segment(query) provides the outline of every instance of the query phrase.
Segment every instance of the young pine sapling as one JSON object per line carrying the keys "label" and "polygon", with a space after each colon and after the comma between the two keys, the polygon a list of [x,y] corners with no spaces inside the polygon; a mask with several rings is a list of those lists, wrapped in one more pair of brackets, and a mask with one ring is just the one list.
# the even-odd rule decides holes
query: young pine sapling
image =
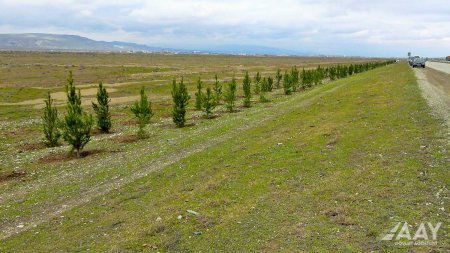
{"label": "young pine sapling", "polygon": [[92,139],[90,134],[93,123],[92,115],[86,114],[81,106],[81,98],[80,91],[76,92],[73,79],[72,72],[69,72],[69,77],[67,80],[66,88],[67,98],[67,113],[64,118],[64,121],[62,125],[63,131],[63,139],[71,145],[71,152],[76,151],[77,158],[81,156],[81,152],[85,145]]}
{"label": "young pine sapling", "polygon": [[199,78],[197,82],[197,92],[195,94],[195,107],[197,110],[201,110],[202,108],[202,99],[203,95],[202,86],[202,82],[200,78]]}
{"label": "young pine sapling", "polygon": [[54,101],[51,97],[50,93],[49,91],[47,99],[45,101],[45,105],[44,112],[42,117],[43,127],[44,136],[46,140],[46,145],[50,147],[54,147],[58,145],[59,138],[61,137],[61,134],[58,128],[59,122],[58,117],[58,113],[57,108],[53,105],[53,101]]}
{"label": "young pine sapling", "polygon": [[140,91],[140,100],[135,102],[130,108],[137,120],[138,126],[139,128],[138,133],[138,137],[142,139],[146,137],[146,134],[144,129],[147,124],[149,124],[150,121],[153,114],[151,107],[151,102],[149,102],[147,97],[145,94],[145,89],[143,86]]}
{"label": "young pine sapling", "polygon": [[173,122],[175,123],[177,127],[182,127],[184,126],[186,121],[185,117],[186,113],[186,108],[189,102],[190,98],[189,94],[188,93],[187,88],[184,84],[183,79],[183,77],[178,85],[177,86],[175,78],[173,81],[172,90],[172,96],[174,104],[173,108],[172,113]]}
{"label": "young pine sapling", "polygon": [[92,101],[92,105],[97,117],[97,127],[104,133],[109,133],[110,130],[112,125],[111,120],[111,114],[109,110],[109,103],[110,101],[108,93],[101,82],[100,81],[97,93],[97,104],[93,102]]}
{"label": "young pine sapling", "polygon": [[244,97],[244,101],[243,103],[244,107],[248,107],[247,108],[251,106],[251,81],[248,73],[247,71],[243,80],[243,87]]}
{"label": "young pine sapling", "polygon": [[224,94],[224,99],[226,106],[229,112],[233,112],[234,110],[235,103],[236,99],[236,91],[237,87],[236,83],[236,79],[233,77],[231,81],[228,84]]}
{"label": "young pine sapling", "polygon": [[206,90],[206,93],[203,95],[202,100],[202,106],[207,118],[211,115],[212,111],[216,107],[216,103],[214,95],[212,92],[210,87],[209,86]]}

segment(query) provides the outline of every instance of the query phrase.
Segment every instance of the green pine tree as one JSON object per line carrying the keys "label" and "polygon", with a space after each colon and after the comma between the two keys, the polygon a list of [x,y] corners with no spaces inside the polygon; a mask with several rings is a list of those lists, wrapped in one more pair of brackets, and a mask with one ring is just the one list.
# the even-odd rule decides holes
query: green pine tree
{"label": "green pine tree", "polygon": [[226,108],[227,108],[229,112],[233,112],[234,110],[235,103],[236,99],[236,91],[237,87],[236,83],[236,79],[233,77],[231,81],[229,82],[224,94],[224,100],[226,104]]}
{"label": "green pine tree", "polygon": [[291,84],[290,85],[293,92],[297,91],[297,89],[299,81],[299,72],[296,67],[297,66],[295,66],[291,68],[290,79]]}
{"label": "green pine tree", "polygon": [[173,108],[172,113],[173,122],[175,123],[177,127],[182,127],[184,126],[186,121],[185,117],[186,113],[186,108],[189,102],[190,98],[189,94],[188,93],[187,88],[184,84],[183,79],[183,77],[178,85],[177,86],[175,78],[173,81],[172,90],[172,96],[174,104]]}
{"label": "green pine tree", "polygon": [[97,93],[97,104],[93,102],[92,101],[92,105],[97,117],[97,126],[101,131],[105,133],[109,133],[110,130],[112,125],[111,120],[111,114],[109,110],[109,103],[110,101],[108,93],[101,82],[100,81]]}
{"label": "green pine tree", "polygon": [[276,88],[278,89],[280,88],[280,84],[283,76],[281,73],[281,71],[278,67],[276,74]]}
{"label": "green pine tree", "polygon": [[74,82],[72,72],[69,72],[69,77],[67,80],[66,91],[68,100],[67,105],[67,113],[64,118],[63,127],[63,139],[71,145],[71,152],[76,151],[77,158],[81,156],[81,151],[87,143],[92,139],[90,134],[93,123],[92,115],[86,114],[81,106],[81,97],[80,90],[78,90],[78,94],[75,90]]}
{"label": "green pine tree", "polygon": [[255,94],[259,94],[260,92],[260,86],[261,76],[259,72],[260,71],[258,71],[255,76],[254,79],[255,83],[254,88],[254,92]]}
{"label": "green pine tree", "polygon": [[336,68],[337,67],[333,66],[329,68],[329,77],[331,81],[336,80]]}
{"label": "green pine tree", "polygon": [[222,97],[222,86],[218,80],[218,77],[216,73],[215,76],[214,88],[216,104],[220,104]]}
{"label": "green pine tree", "polygon": [[269,91],[269,87],[267,79],[264,77],[262,80],[261,85],[261,89],[259,94],[260,96],[260,102],[269,102],[269,101],[266,97],[267,92]]}
{"label": "green pine tree", "polygon": [[301,86],[303,90],[306,89],[307,85],[307,74],[305,69],[303,68],[301,76]]}
{"label": "green pine tree", "polygon": [[209,87],[206,89],[206,93],[203,95],[202,100],[202,106],[206,115],[208,118],[216,106],[216,103],[215,98],[210,88]]}
{"label": "green pine tree", "polygon": [[244,107],[248,107],[247,108],[251,106],[251,81],[249,76],[248,71],[247,71],[243,80],[243,84],[244,100]]}
{"label": "green pine tree", "polygon": [[283,77],[283,87],[285,95],[289,95],[292,94],[291,80],[290,76],[287,72],[286,70],[285,73]]}
{"label": "green pine tree", "polygon": [[200,78],[199,78],[197,82],[197,92],[195,94],[195,107],[197,110],[201,110],[202,108],[202,99],[203,95],[202,88],[202,82]]}
{"label": "green pine tree", "polygon": [[50,147],[54,147],[58,145],[59,138],[61,137],[61,134],[58,128],[59,121],[58,118],[58,113],[57,108],[53,105],[53,101],[54,101],[51,97],[50,93],[49,91],[47,99],[45,101],[45,105],[44,112],[42,118],[43,126],[43,130],[46,141],[46,145]]}
{"label": "green pine tree", "polygon": [[147,124],[149,124],[150,121],[153,114],[151,107],[151,102],[148,102],[148,98],[145,94],[145,89],[143,86],[140,91],[140,100],[135,102],[130,108],[137,120],[138,126],[139,128],[138,133],[138,137],[141,138],[145,138],[146,134],[144,129]]}
{"label": "green pine tree", "polygon": [[270,93],[273,89],[273,78],[269,76],[267,79],[268,85],[268,90]]}

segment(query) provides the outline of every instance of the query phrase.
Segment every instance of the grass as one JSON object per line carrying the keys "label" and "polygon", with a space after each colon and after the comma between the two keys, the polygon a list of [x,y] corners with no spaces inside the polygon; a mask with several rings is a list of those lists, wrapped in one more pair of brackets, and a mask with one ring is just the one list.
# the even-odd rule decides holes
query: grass
{"label": "grass", "polygon": [[[24,181],[8,181],[0,187],[1,205],[6,207],[0,211],[1,223],[11,225],[18,215],[30,229],[1,241],[0,251],[52,251],[133,252],[264,251],[305,252],[344,251],[353,252],[382,251],[442,251],[448,248],[448,231],[442,228],[439,232],[438,246],[396,248],[392,242],[382,242],[377,237],[401,220],[417,226],[420,222],[448,222],[448,187],[450,178],[448,168],[448,142],[439,135],[442,129],[439,121],[431,116],[429,109],[422,98],[413,74],[405,64],[396,64],[333,82],[290,96],[274,96],[271,103],[255,104],[252,108],[231,114],[224,113],[212,120],[203,120],[195,114],[191,121],[196,125],[181,129],[171,127],[170,119],[163,118],[150,126],[151,138],[125,145],[119,143],[119,139],[135,131],[134,126],[117,125],[115,134],[96,137],[87,149],[103,151],[82,159],[67,161],[39,162],[40,157],[49,156],[47,149],[15,154],[16,146],[6,147],[3,152],[8,155],[4,161],[6,165],[15,165],[27,171]],[[33,227],[31,222],[48,216],[52,218]],[[7,134],[7,143],[14,139],[20,144],[20,138]],[[53,156],[64,152],[65,146],[52,151]],[[28,129],[32,135],[38,133],[38,126]],[[61,213],[57,212],[66,203],[70,208]],[[195,210],[200,216],[191,215],[185,210]]]}
{"label": "grass", "polygon": [[246,69],[252,73],[257,71],[274,72],[277,67],[287,69],[294,65],[298,67],[317,67],[318,63],[323,66],[332,64],[356,62],[365,62],[378,59],[357,58],[313,57],[249,56],[216,55],[156,54],[72,53],[12,52],[0,52],[0,87],[61,87],[65,82],[69,70],[73,71],[75,79],[75,84],[97,83],[101,81],[105,83],[113,83],[129,81],[170,80],[175,76],[183,75],[194,80],[200,76],[212,78],[216,72],[218,75],[231,77],[233,73],[238,74]]}
{"label": "grass", "polygon": [[[182,75],[189,90],[194,92],[197,80],[200,76],[207,86],[212,86],[214,74],[218,74],[220,81],[230,80],[234,75],[239,81],[247,69],[252,76],[259,70],[265,75],[273,75],[277,68],[287,69],[293,66],[309,68],[342,63],[365,62],[378,59],[356,58],[291,57],[271,56],[242,56],[220,55],[181,55],[153,54],[77,53],[15,52],[0,52],[0,121],[15,121],[28,118],[39,118],[41,110],[36,110],[35,105],[8,104],[40,99],[45,99],[47,92],[57,92],[64,91],[64,86],[69,71],[73,71],[76,86],[83,89],[95,87],[100,82],[113,87],[118,90],[110,95],[114,98],[139,95],[140,86],[145,86],[149,94],[158,97],[157,101],[153,101],[155,106],[161,109],[161,115],[165,116],[170,109],[170,105],[167,98],[170,94],[171,83],[174,77],[180,79]],[[167,96],[161,101],[159,96]],[[119,108],[119,114],[125,112]]]}

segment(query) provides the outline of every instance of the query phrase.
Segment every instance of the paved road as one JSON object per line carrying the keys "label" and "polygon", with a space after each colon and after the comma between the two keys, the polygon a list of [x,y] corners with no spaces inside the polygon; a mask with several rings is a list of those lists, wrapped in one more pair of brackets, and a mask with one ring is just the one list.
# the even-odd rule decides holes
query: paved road
{"label": "paved road", "polygon": [[435,62],[427,61],[426,63],[426,67],[432,68],[439,71],[446,72],[444,73],[450,74],[450,62],[448,63]]}
{"label": "paved road", "polygon": [[[447,128],[444,134],[450,143],[450,64],[432,62],[427,62],[428,68],[422,69],[414,69],[420,87],[422,91],[422,94],[427,101],[436,116],[442,119],[447,126]],[[443,71],[435,70],[439,68],[445,70]],[[444,72],[446,69],[449,72]],[[429,64],[431,63],[431,67]],[[441,64],[445,64],[444,66]]]}

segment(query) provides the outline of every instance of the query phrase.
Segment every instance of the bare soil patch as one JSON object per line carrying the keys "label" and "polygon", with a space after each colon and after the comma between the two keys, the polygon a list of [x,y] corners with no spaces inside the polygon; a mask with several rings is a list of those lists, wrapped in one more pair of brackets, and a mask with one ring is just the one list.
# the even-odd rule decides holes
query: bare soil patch
{"label": "bare soil patch", "polygon": [[39,159],[39,163],[50,163],[68,161],[76,159],[81,159],[90,156],[101,154],[106,152],[105,150],[93,149],[95,150],[90,150],[82,151],[79,158],[76,157],[75,153],[71,154],[70,152],[60,152],[47,154],[47,155]]}
{"label": "bare soil patch", "polygon": [[99,128],[95,127],[93,128],[92,128],[91,132],[91,136],[106,135],[114,134],[115,132],[114,130],[110,130],[108,133],[104,132],[102,132]]}
{"label": "bare soil patch", "polygon": [[[26,100],[14,103],[0,103],[0,105],[9,105],[30,106],[34,106],[35,109],[40,109],[44,107],[44,102],[45,98],[40,98],[42,99],[36,99]],[[92,97],[96,95],[97,91],[97,88],[89,88],[85,89],[80,89],[81,95],[83,97],[82,102],[83,105],[90,105],[91,103]],[[51,93],[51,97],[55,100],[55,104],[59,106],[65,104],[66,99],[67,95],[66,92],[60,91],[59,92],[55,92]],[[107,88],[108,93],[113,93],[118,91],[117,89],[111,88]],[[113,104],[113,100],[119,101],[114,103],[121,103],[120,97],[119,99],[115,98],[116,99],[110,99]],[[132,96],[135,97],[137,96]]]}
{"label": "bare soil patch", "polygon": [[43,149],[47,147],[44,142],[40,142],[36,143],[29,143],[22,145],[20,151],[24,152],[25,151],[33,151]]}
{"label": "bare soil patch", "polygon": [[128,135],[120,136],[119,138],[119,142],[122,143],[126,144],[128,143],[132,143],[140,140],[138,136],[133,134],[134,135]]}
{"label": "bare soil patch", "polygon": [[7,173],[0,174],[0,183],[8,181],[25,177],[28,174],[24,171],[22,171],[14,170]]}

